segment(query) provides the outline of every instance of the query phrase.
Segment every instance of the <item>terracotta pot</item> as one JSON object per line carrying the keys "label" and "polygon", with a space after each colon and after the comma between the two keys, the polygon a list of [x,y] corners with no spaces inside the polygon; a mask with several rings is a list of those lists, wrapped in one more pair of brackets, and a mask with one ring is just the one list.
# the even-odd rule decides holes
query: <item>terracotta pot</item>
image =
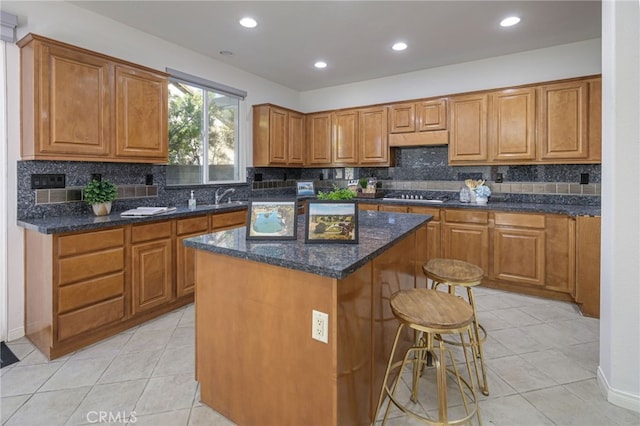
{"label": "terracotta pot", "polygon": [[106,203],[102,203],[92,204],[92,208],[95,215],[98,216],[104,216],[109,215],[111,211],[112,203],[110,202],[104,202]]}

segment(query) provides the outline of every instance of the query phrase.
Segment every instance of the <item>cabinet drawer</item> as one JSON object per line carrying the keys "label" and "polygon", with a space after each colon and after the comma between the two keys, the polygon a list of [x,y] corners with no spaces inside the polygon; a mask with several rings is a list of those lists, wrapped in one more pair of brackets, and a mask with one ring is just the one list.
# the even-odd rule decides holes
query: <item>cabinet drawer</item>
{"label": "cabinet drawer", "polygon": [[106,230],[62,236],[57,238],[58,255],[62,257],[70,255],[90,252],[124,245],[124,228],[117,228]]}
{"label": "cabinet drawer", "polygon": [[449,222],[471,223],[484,224],[488,223],[488,211],[462,210],[446,210],[446,221]]}
{"label": "cabinet drawer", "polygon": [[433,217],[433,221],[439,221],[440,219],[440,210],[439,208],[429,207],[413,206],[409,206],[409,211],[410,213],[419,214],[423,214],[432,215]]}
{"label": "cabinet drawer", "polygon": [[57,262],[58,266],[58,281],[59,285],[63,285],[85,280],[95,277],[121,271],[124,269],[124,247],[108,250],[61,259]]}
{"label": "cabinet drawer", "polygon": [[201,216],[199,217],[177,220],[177,235],[180,235],[193,233],[202,232],[204,233],[208,231],[209,222],[207,216]]}
{"label": "cabinet drawer", "polygon": [[133,243],[147,241],[164,238],[169,238],[171,235],[171,229],[172,221],[166,221],[164,222],[154,223],[150,224],[133,226],[131,238]]}
{"label": "cabinet drawer", "polygon": [[66,286],[59,288],[58,313],[64,313],[85,306],[94,304],[101,301],[122,295],[124,291],[124,272],[83,282]]}
{"label": "cabinet drawer", "polygon": [[124,317],[124,297],[118,297],[118,298],[80,309],[79,310],[58,316],[58,339],[63,340],[110,323],[120,320]]}
{"label": "cabinet drawer", "polygon": [[225,228],[236,226],[242,226],[246,224],[247,214],[247,210],[237,211],[228,213],[224,213],[213,215],[211,217],[211,225],[212,229],[216,229]]}
{"label": "cabinet drawer", "polygon": [[545,226],[545,215],[509,213],[494,213],[494,222],[496,226],[504,226],[521,227],[538,228],[543,229]]}

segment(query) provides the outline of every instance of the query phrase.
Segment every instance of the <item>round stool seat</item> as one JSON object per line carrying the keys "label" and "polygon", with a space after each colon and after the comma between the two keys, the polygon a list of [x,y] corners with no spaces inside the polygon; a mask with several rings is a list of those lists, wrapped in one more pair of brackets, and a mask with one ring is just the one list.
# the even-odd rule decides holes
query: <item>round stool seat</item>
{"label": "round stool seat", "polygon": [[410,325],[416,325],[434,330],[455,330],[466,326],[473,321],[473,310],[471,305],[465,301],[451,294],[422,288],[398,291],[391,298],[390,303],[393,313],[402,321]]}
{"label": "round stool seat", "polygon": [[423,267],[423,270],[427,276],[437,282],[446,283],[450,283],[463,286],[477,285],[482,281],[484,274],[483,269],[470,263],[464,261],[453,259],[443,259],[438,258],[429,260]]}

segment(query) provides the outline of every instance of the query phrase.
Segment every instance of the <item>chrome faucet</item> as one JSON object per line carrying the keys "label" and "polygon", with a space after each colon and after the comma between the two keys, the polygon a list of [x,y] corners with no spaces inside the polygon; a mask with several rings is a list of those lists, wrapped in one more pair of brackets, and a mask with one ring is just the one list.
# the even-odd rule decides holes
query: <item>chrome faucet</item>
{"label": "chrome faucet", "polygon": [[[235,192],[235,188],[229,188],[225,190],[222,194],[219,194],[219,191],[223,188],[221,187],[220,187],[216,190],[215,195],[215,204],[218,205],[225,195]],[[231,198],[229,196],[229,202],[231,202]]]}

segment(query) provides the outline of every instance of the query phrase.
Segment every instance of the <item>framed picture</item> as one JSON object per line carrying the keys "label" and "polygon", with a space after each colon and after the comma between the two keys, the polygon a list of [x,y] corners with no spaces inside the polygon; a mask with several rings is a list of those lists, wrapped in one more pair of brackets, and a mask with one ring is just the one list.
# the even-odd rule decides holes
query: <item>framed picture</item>
{"label": "framed picture", "polygon": [[295,240],[297,237],[297,200],[293,199],[265,199],[261,200],[250,200],[248,204],[248,212],[246,234],[247,240]]}
{"label": "framed picture", "polygon": [[298,181],[297,184],[297,195],[298,197],[307,196],[314,196],[315,194],[314,183],[313,181]]}
{"label": "framed picture", "polygon": [[305,233],[305,243],[358,243],[358,211],[356,201],[346,201],[308,200],[307,207]]}

